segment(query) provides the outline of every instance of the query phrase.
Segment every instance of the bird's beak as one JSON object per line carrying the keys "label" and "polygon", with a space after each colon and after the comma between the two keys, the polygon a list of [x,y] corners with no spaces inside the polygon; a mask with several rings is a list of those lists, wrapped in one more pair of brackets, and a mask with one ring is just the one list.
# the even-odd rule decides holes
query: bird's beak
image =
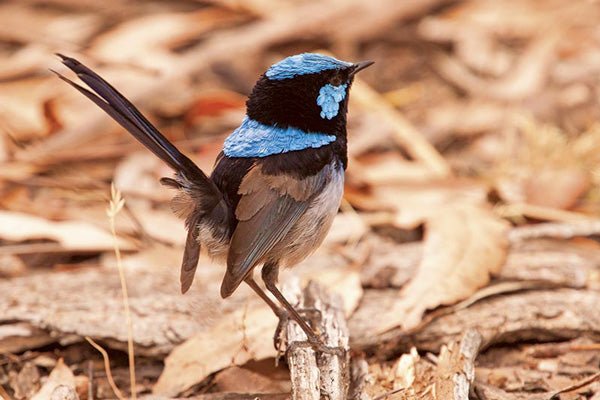
{"label": "bird's beak", "polygon": [[374,64],[374,61],[360,61],[362,62],[354,63],[352,67],[352,71],[350,73],[351,78],[353,76],[360,71]]}

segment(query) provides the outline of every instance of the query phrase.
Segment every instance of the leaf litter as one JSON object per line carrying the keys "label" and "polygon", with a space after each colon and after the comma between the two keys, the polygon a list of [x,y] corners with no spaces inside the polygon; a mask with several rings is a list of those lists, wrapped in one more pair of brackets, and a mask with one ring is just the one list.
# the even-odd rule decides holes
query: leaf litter
{"label": "leaf litter", "polygon": [[331,0],[326,8],[307,2],[189,2],[124,3],[108,1],[105,6],[61,0],[40,7],[31,2],[8,2],[0,9],[0,117],[1,205],[0,218],[0,398],[113,398],[100,355],[84,340],[87,335],[107,350],[116,383],[128,396],[127,333],[111,233],[105,211],[112,181],[127,199],[115,226],[129,292],[138,394],[211,398],[230,392],[286,397],[290,390],[286,366],[272,367],[276,355],[271,339],[277,321],[246,289],[224,302],[217,295],[223,269],[202,257],[195,285],[185,297],[177,290],[177,273],[185,238],[182,222],[170,212],[170,192],[156,181],[170,172],[47,72],[56,51],[72,53],[92,64],[134,100],[160,129],[208,172],[221,143],[244,113],[244,99],[256,76],[279,57],[296,52],[322,49],[345,59],[376,59],[376,63],[353,87],[349,125],[349,164],[344,205],[323,248],[280,279],[316,280],[343,297],[353,350],[363,353],[368,364],[362,395],[372,398],[467,398],[469,391],[482,399],[594,398],[600,396],[600,384],[594,381],[598,369],[600,253],[598,217],[600,210],[599,106],[596,94],[600,59],[597,42],[599,7],[593,2],[572,3],[558,0],[493,2],[428,0],[406,3],[379,0],[368,2]]}

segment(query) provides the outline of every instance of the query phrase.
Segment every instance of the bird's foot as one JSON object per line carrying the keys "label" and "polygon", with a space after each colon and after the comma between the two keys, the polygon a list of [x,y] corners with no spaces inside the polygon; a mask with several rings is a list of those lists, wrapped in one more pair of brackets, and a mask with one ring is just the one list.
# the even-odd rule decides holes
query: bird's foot
{"label": "bird's foot", "polygon": [[287,344],[287,333],[285,332],[285,328],[290,318],[288,312],[284,310],[280,310],[276,314],[279,320],[273,338],[275,348],[277,352],[277,359],[283,354],[285,353],[285,349]]}
{"label": "bird's foot", "polygon": [[[286,310],[280,310],[277,315],[279,321],[273,337],[274,346],[278,354],[277,359],[288,350],[299,347],[310,346],[314,351],[318,353],[341,356],[345,355],[345,351],[341,348],[327,346],[313,330],[306,332],[307,340],[305,341],[294,342],[288,346],[287,339],[287,334],[285,329],[291,318],[289,314]],[[304,314],[309,313],[317,313],[320,318],[321,314],[321,311],[316,309],[301,309],[297,311]]]}

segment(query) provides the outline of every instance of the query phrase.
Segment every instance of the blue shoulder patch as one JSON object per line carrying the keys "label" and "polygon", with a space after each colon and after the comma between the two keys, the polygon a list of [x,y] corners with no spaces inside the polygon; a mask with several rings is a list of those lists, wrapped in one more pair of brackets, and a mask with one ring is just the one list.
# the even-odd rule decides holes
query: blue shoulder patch
{"label": "blue shoulder patch", "polygon": [[334,86],[330,84],[325,84],[320,90],[317,99],[317,103],[321,108],[320,116],[322,118],[330,120],[336,116],[339,111],[339,104],[346,96],[347,83],[338,86]]}
{"label": "blue shoulder patch", "polygon": [[300,129],[292,127],[284,128],[262,124],[246,116],[240,126],[225,140],[223,148],[224,154],[229,157],[266,157],[266,156],[311,148],[318,148],[330,144],[336,140],[336,136],[320,133],[306,132]]}
{"label": "blue shoulder patch", "polygon": [[316,73],[327,70],[344,68],[349,67],[354,64],[346,62],[327,56],[314,53],[304,53],[288,57],[273,65],[267,70],[266,75],[270,80],[281,80],[296,77],[294,76]]}

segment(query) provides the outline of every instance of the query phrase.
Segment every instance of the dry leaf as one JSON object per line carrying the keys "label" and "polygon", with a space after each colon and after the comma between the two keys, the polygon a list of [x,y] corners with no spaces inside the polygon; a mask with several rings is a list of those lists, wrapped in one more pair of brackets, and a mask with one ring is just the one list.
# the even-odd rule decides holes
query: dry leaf
{"label": "dry leaf", "polygon": [[337,214],[329,231],[324,241],[324,245],[341,244],[358,240],[367,233],[368,228],[362,219],[359,214],[349,212],[347,213],[341,213]]}
{"label": "dry leaf", "polygon": [[444,77],[463,89],[481,97],[507,101],[521,100],[533,95],[542,89],[546,81],[549,68],[555,54],[555,47],[559,37],[557,34],[544,36],[533,42],[523,54],[511,74],[496,80],[486,80],[471,72],[458,60],[439,54],[436,65],[439,71]]}
{"label": "dry leaf", "polygon": [[410,329],[420,322],[424,311],[443,305],[449,305],[466,298],[488,283],[491,275],[499,272],[504,262],[508,245],[507,236],[507,224],[488,210],[485,201],[486,188],[466,182],[461,185],[451,184],[375,187],[371,192],[372,197],[352,193],[349,200],[371,208],[378,206],[394,210],[396,215],[389,221],[406,229],[412,229],[421,224],[425,223],[425,233],[423,255],[416,274],[404,287],[397,301],[389,308],[374,316],[371,322],[373,333],[380,333],[399,325]]}
{"label": "dry leaf", "polygon": [[[38,239],[49,239],[59,242],[65,250],[76,251],[101,251],[113,249],[113,238],[109,233],[91,224],[80,221],[64,221],[58,222],[22,213],[4,211],[0,211],[0,237],[6,240],[19,241]],[[134,245],[125,239],[119,238],[118,241],[121,250],[131,250],[135,248]]]}
{"label": "dry leaf", "polygon": [[404,229],[413,229],[417,227],[441,206],[448,204],[485,204],[488,189],[482,184],[467,180],[448,180],[444,181],[432,181],[421,183],[374,186],[367,193],[351,188],[346,188],[345,197],[353,206],[359,209],[369,211],[389,211],[394,213],[392,218],[387,222]]}
{"label": "dry leaf", "polygon": [[232,365],[240,365],[252,360],[258,360],[275,356],[275,351],[271,337],[277,325],[277,320],[271,309],[266,306],[256,304],[236,311],[211,329],[194,336],[175,348],[165,360],[165,368],[153,390],[154,394],[166,396],[175,396],[194,385],[200,382],[210,374]]}
{"label": "dry leaf", "polygon": [[454,204],[443,207],[430,215],[427,219],[422,260],[415,275],[403,289],[398,300],[391,309],[384,311],[385,317],[380,319],[384,323],[377,326],[377,334],[401,324],[408,329],[416,326],[420,322],[424,311],[443,305],[449,305],[466,298],[488,283],[491,275],[499,273],[505,259],[507,244],[507,225],[490,212],[478,206]]}
{"label": "dry leaf", "polygon": [[30,400],[73,400],[78,399],[75,389],[75,378],[69,367],[65,365],[63,359],[59,359],[55,367],[50,374],[47,380],[41,388]]}
{"label": "dry leaf", "polygon": [[[27,7],[25,3],[15,2],[6,2],[0,8],[0,37],[6,41],[15,41],[25,43],[32,43],[43,44],[53,49],[62,48],[70,48],[85,40],[95,32],[101,22],[99,17],[91,13],[86,14],[80,13],[57,12],[49,7]],[[26,24],[26,30],[22,24]]]}
{"label": "dry leaf", "polygon": [[362,182],[374,185],[381,185],[391,183],[405,183],[415,181],[419,182],[426,181],[436,178],[437,175],[428,167],[422,163],[409,161],[405,160],[398,152],[388,152],[384,153],[366,156],[352,162],[349,166],[348,172],[351,178],[357,178]]}
{"label": "dry leaf", "polygon": [[212,383],[216,386],[218,392],[233,393],[282,393],[290,391],[289,376],[285,377],[285,380],[277,379],[273,376],[269,376],[249,369],[233,366],[222,371],[215,376]]}
{"label": "dry leaf", "polygon": [[524,191],[527,203],[530,204],[560,209],[569,209],[573,207],[579,199],[590,187],[590,182],[589,173],[575,166],[571,167],[566,167],[548,166],[532,173],[525,183]]}
{"label": "dry leaf", "polygon": [[30,398],[38,389],[40,384],[40,376],[38,368],[31,362],[27,361],[18,373],[12,371],[9,373],[8,382],[12,389],[13,389],[15,398],[22,399]]}
{"label": "dry leaf", "polygon": [[49,101],[53,95],[51,86],[46,78],[30,78],[25,80],[11,81],[0,83],[0,132],[3,131],[19,141],[26,141],[49,134],[53,128],[53,121],[49,119],[47,113],[51,110]]}
{"label": "dry leaf", "polygon": [[170,201],[174,194],[174,190],[170,190],[159,183],[159,179],[163,176],[172,176],[171,170],[167,168],[163,162],[145,149],[141,150],[141,145],[140,150],[132,153],[124,158],[115,168],[113,181],[118,189],[126,195],[130,194],[150,200],[163,202]]}
{"label": "dry leaf", "polygon": [[176,13],[160,13],[144,16],[125,22],[99,37],[95,42],[90,53],[106,61],[122,63],[130,63],[153,70],[159,70],[168,73],[174,73],[178,59],[177,54],[169,50],[214,29],[232,24],[240,21],[241,17],[230,11],[213,8],[206,8],[194,12]]}

